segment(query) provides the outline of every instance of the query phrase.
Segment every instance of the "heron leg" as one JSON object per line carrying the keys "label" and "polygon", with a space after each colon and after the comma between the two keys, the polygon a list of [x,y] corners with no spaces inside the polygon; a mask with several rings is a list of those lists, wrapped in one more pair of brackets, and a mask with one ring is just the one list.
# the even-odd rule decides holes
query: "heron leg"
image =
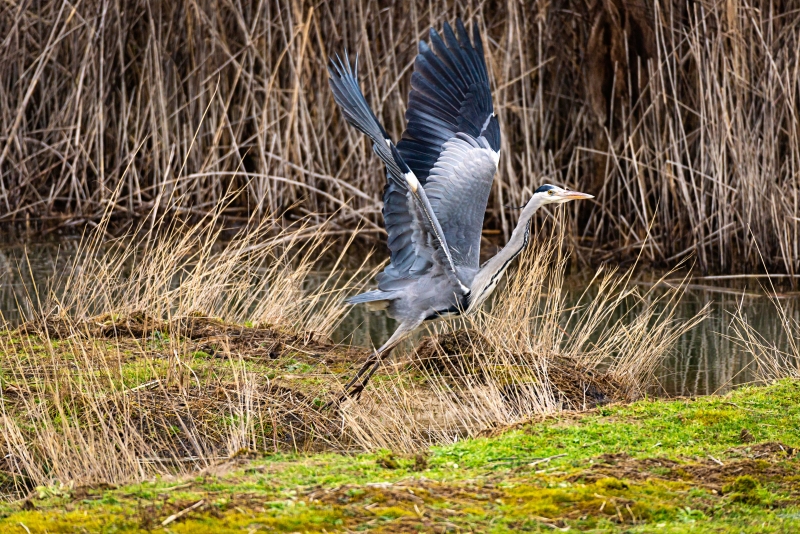
{"label": "heron leg", "polygon": [[365,363],[351,380],[346,385],[341,400],[347,397],[352,397],[359,398],[361,393],[366,386],[369,380],[377,370],[384,359],[389,356],[394,347],[390,347],[383,351],[374,351]]}
{"label": "heron leg", "polygon": [[337,404],[349,397],[359,397],[370,379],[380,366],[381,362],[390,355],[393,349],[406,337],[418,327],[422,321],[410,323],[402,323],[388,340],[379,349],[372,353],[364,364],[350,381],[345,385],[344,392],[336,401]]}

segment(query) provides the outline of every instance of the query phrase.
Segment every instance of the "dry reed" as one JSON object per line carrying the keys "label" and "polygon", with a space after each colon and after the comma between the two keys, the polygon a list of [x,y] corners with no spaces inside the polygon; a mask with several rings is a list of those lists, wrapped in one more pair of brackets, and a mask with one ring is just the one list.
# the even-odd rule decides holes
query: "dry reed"
{"label": "dry reed", "polygon": [[172,213],[208,214],[231,189],[242,191],[225,208],[229,221],[268,216],[296,205],[292,213],[329,221],[334,232],[359,227],[367,238],[381,235],[379,196],[385,182],[380,165],[360,136],[341,121],[326,86],[327,57],[347,47],[361,58],[362,84],[369,100],[394,138],[400,136],[416,41],[429,29],[459,15],[483,28],[496,107],[503,130],[503,157],[486,224],[508,235],[513,219],[503,206],[522,202],[542,181],[559,182],[598,195],[595,204],[570,210],[569,239],[580,262],[641,256],[648,262],[671,265],[695,253],[701,270],[756,271],[762,267],[759,247],[769,270],[795,274],[800,266],[800,146],[797,110],[800,17],[791,2],[613,0],[606,2],[583,0],[492,3],[411,2],[270,0],[253,4],[207,0],[186,3],[87,0],[83,2],[16,2],[0,4],[0,133],[0,220],[65,225],[100,219],[109,207],[118,221],[150,213],[153,208]]}
{"label": "dry reed", "polygon": [[[305,221],[288,231],[275,226],[275,218],[245,227],[228,240],[219,239],[224,227],[219,216],[229,197],[223,197],[215,210],[195,222],[152,214],[135,230],[120,239],[107,239],[111,210],[107,210],[99,225],[86,235],[67,270],[30,295],[23,309],[34,310],[29,322],[14,330],[7,323],[0,337],[0,351],[3,356],[0,398],[0,446],[4,459],[0,468],[0,491],[12,498],[38,485],[104,482],[116,483],[166,473],[182,473],[248,451],[303,447],[311,430],[324,428],[324,419],[312,426],[303,416],[314,411],[314,398],[272,379],[267,362],[284,357],[284,353],[338,350],[325,341],[344,315],[343,293],[362,286],[371,270],[348,271],[336,267],[348,253],[352,241],[339,245],[338,256],[325,253],[330,244],[324,226]],[[335,266],[327,275],[313,279],[314,291],[306,290],[311,272],[332,258]]]}
{"label": "dry reed", "polygon": [[782,301],[778,298],[776,288],[771,285],[764,290],[769,294],[771,303],[776,308],[777,328],[785,333],[785,344],[782,348],[775,340],[767,338],[753,326],[742,304],[731,314],[731,339],[743,352],[751,357],[752,373],[756,380],[763,383],[785,378],[800,379],[800,311],[793,300]]}

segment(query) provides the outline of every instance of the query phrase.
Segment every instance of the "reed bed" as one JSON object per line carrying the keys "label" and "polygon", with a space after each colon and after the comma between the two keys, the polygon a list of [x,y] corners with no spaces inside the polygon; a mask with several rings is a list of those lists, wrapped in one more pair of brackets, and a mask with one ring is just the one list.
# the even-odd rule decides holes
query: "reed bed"
{"label": "reed bed", "polygon": [[208,214],[231,189],[241,191],[225,208],[226,220],[243,222],[281,212],[327,222],[332,233],[355,230],[365,239],[381,238],[380,196],[384,183],[383,171],[364,140],[341,120],[327,87],[326,58],[346,47],[360,58],[361,83],[373,108],[396,139],[401,133],[415,45],[430,28],[459,15],[483,29],[496,108],[503,131],[503,154],[486,225],[508,236],[515,219],[504,206],[521,204],[542,182],[558,182],[597,195],[595,204],[572,206],[566,221],[568,241],[581,264],[640,257],[650,263],[672,265],[694,254],[702,271],[749,272],[763,269],[796,274],[800,265],[800,147],[797,111],[800,16],[789,0],[665,2],[642,0],[504,2],[413,2],[268,0],[254,3],[207,0],[186,3],[98,0],[67,3],[44,0],[0,5],[0,219],[48,229],[99,220],[110,207],[121,225],[156,210],[176,214]]}

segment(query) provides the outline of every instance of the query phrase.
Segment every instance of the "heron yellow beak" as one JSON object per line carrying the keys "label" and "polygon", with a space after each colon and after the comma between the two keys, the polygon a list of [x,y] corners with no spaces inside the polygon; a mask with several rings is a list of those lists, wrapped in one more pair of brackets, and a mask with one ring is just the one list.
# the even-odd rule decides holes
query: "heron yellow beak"
{"label": "heron yellow beak", "polygon": [[585,193],[573,191],[565,191],[560,193],[561,198],[565,200],[572,200],[591,199],[595,196]]}

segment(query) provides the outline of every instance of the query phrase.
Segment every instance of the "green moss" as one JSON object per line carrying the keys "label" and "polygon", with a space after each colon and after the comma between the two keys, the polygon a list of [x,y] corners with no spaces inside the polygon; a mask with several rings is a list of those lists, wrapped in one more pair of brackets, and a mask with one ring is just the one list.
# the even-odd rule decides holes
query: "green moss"
{"label": "green moss", "polygon": [[728,499],[732,502],[742,503],[752,505],[762,504],[765,501],[759,491],[760,485],[756,479],[749,475],[744,475],[738,477],[732,482],[723,486],[722,492],[727,495]]}
{"label": "green moss", "polygon": [[[236,467],[218,476],[205,474],[178,480],[154,480],[112,489],[84,490],[42,487],[25,508],[21,503],[0,505],[0,532],[23,532],[22,523],[32,532],[120,532],[161,531],[162,521],[202,500],[203,505],[167,525],[172,532],[245,532],[249,531],[310,532],[353,530],[364,524],[376,532],[433,531],[433,525],[451,524],[453,530],[489,532],[552,531],[554,527],[609,532],[800,532],[800,504],[797,497],[800,461],[769,442],[778,442],[795,449],[800,445],[800,384],[783,380],[766,388],[744,388],[725,396],[671,402],[649,399],[626,406],[611,406],[579,416],[565,415],[526,425],[502,434],[433,448],[418,459],[385,451],[369,454],[273,454],[263,458],[244,448],[231,462]],[[214,365],[221,374],[224,360],[194,353],[191,365],[199,371]],[[132,380],[146,378],[136,366],[124,367],[123,374]],[[753,429],[754,440],[743,446],[738,437],[742,427]],[[280,374],[301,361],[286,359],[273,363]],[[222,415],[220,424],[236,424],[236,420]]]}
{"label": "green moss", "polygon": [[732,483],[726,484],[723,488],[724,493],[738,492],[745,493],[750,493],[756,491],[759,487],[758,481],[749,475],[744,475],[736,478]]}
{"label": "green moss", "polygon": [[628,485],[624,482],[616,478],[612,477],[609,477],[598,480],[596,484],[600,489],[613,490],[623,490],[628,488]]}

